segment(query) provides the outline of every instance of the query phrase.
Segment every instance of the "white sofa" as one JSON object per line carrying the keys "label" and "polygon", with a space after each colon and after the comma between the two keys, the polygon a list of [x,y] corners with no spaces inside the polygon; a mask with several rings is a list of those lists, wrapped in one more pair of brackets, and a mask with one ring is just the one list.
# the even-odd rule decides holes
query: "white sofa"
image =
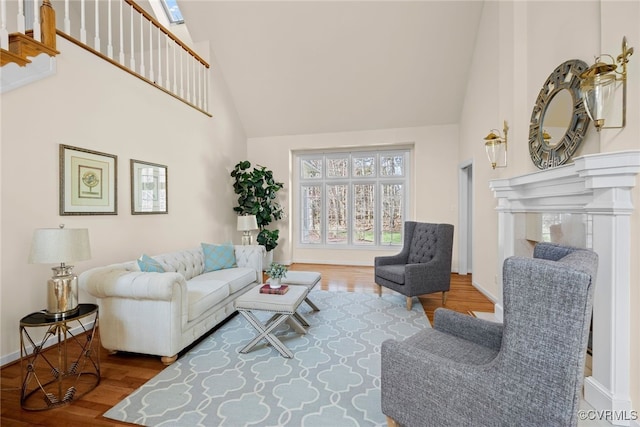
{"label": "white sofa", "polygon": [[136,260],[87,270],[79,276],[79,287],[96,298],[99,306],[99,327],[102,346],[110,351],[124,351],[162,356],[162,362],[168,365],[176,360],[179,352],[209,331],[235,311],[234,300],[262,280],[263,245],[234,246],[237,267],[203,273],[205,267],[202,247],[154,256],[166,272],[141,272]]}

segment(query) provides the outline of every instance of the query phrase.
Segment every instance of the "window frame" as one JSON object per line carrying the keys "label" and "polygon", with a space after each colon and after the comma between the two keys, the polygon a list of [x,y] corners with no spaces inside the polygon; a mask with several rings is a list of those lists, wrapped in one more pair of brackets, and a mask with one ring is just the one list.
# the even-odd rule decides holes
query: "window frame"
{"label": "window frame", "polygon": [[[382,213],[383,203],[383,186],[398,184],[403,187],[400,211],[401,224],[410,219],[411,180],[412,174],[411,168],[412,148],[405,147],[386,147],[373,150],[369,147],[361,150],[341,150],[317,152],[305,151],[294,153],[294,185],[296,189],[295,210],[298,214],[296,224],[296,235],[293,240],[298,248],[305,249],[341,249],[364,250],[383,250],[396,249],[402,247],[404,227],[400,227],[401,242],[393,243],[393,238],[389,239],[389,243],[382,243],[383,235],[382,230],[384,217]],[[354,240],[356,235],[355,222],[355,204],[354,185],[372,184],[374,193],[374,240],[371,245],[365,242],[359,243]],[[328,241],[329,206],[327,190],[330,185],[347,185],[346,197],[347,201],[346,217],[347,221],[347,235],[343,242],[337,243]],[[320,186],[320,203],[321,207],[320,230],[320,242],[303,241],[305,213],[304,207],[305,193],[304,189],[309,186]],[[402,176],[394,175],[381,175],[381,157],[396,156],[400,154],[403,158],[403,172]],[[371,176],[354,176],[354,158],[372,156],[375,160],[375,173]],[[327,176],[328,168],[328,159],[346,158],[349,170],[347,177]],[[309,178],[303,178],[303,161],[312,159],[322,159],[322,170],[319,177]]]}

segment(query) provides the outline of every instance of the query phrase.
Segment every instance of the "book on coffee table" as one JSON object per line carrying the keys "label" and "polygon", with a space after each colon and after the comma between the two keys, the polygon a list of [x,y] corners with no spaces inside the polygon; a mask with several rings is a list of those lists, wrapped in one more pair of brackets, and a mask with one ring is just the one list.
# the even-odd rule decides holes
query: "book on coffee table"
{"label": "book on coffee table", "polygon": [[275,294],[280,295],[284,294],[289,290],[288,285],[283,285],[282,284],[280,288],[271,288],[269,284],[264,284],[260,289],[260,293],[271,294]]}

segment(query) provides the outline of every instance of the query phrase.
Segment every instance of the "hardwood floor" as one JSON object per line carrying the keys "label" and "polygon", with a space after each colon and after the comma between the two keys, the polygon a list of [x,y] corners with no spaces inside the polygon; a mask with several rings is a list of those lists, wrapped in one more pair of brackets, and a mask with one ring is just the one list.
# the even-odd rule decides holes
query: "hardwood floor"
{"label": "hardwood floor", "polygon": [[[21,379],[20,363],[16,362],[3,367],[0,372],[1,393],[0,397],[1,411],[0,425],[4,427],[19,426],[112,426],[132,425],[103,418],[102,414],[157,374],[164,368],[158,357],[135,354],[119,353],[111,355],[103,348],[100,355],[101,382],[96,388],[68,406],[38,412],[22,410],[19,403]],[[322,275],[320,290],[344,290],[352,292],[377,293],[378,289],[373,280],[373,267],[343,266],[307,264],[294,264],[289,269],[304,271],[319,271]],[[493,311],[493,303],[471,285],[471,275],[463,276],[451,274],[451,290],[448,295],[445,307],[464,313],[471,311]],[[428,318],[432,321],[435,309],[442,306],[441,293],[419,297]],[[383,293],[393,292],[383,288]]]}

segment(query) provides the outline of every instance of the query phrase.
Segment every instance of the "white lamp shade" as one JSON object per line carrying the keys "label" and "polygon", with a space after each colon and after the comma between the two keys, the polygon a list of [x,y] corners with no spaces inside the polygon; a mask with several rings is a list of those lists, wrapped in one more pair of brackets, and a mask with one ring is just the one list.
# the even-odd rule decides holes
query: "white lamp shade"
{"label": "white lamp shade", "polygon": [[257,221],[255,215],[246,215],[242,216],[238,216],[237,225],[237,231],[245,231],[254,230],[258,229]]}
{"label": "white lamp shade", "polygon": [[49,229],[38,229],[34,231],[28,263],[49,264],[56,264],[87,260],[91,258],[88,229],[79,229],[51,228]]}

